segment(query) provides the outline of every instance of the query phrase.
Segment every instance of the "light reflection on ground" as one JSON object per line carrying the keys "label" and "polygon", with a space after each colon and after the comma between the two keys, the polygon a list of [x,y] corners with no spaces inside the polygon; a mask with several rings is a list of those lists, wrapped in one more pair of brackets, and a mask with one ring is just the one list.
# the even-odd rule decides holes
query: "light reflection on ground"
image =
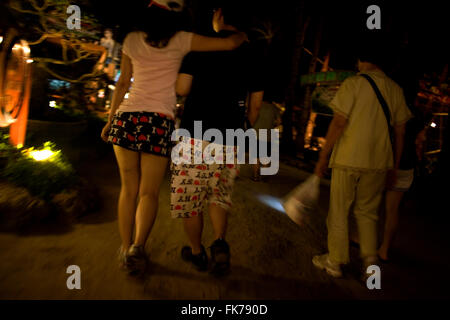
{"label": "light reflection on ground", "polygon": [[256,197],[260,202],[273,209],[279,212],[284,213],[285,213],[285,211],[282,205],[282,199],[281,199],[268,195],[257,194]]}

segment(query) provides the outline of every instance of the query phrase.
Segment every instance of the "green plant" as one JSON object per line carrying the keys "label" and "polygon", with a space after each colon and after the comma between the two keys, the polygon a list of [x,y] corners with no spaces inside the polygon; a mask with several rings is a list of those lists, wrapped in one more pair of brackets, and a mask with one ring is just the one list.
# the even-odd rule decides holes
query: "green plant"
{"label": "green plant", "polygon": [[50,142],[46,142],[41,149],[37,150],[33,148],[26,149],[11,155],[8,160],[7,164],[0,175],[5,179],[16,185],[28,189],[30,193],[43,199],[48,200],[54,195],[72,186],[78,182],[78,178],[72,166],[64,157],[61,152],[55,150],[55,145]]}

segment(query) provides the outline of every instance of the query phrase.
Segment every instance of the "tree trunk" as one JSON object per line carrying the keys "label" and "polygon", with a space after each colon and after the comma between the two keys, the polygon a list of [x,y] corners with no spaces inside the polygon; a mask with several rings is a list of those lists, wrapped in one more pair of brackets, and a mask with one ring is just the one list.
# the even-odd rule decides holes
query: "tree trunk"
{"label": "tree trunk", "polygon": [[[296,140],[296,149],[298,153],[302,156],[304,152],[305,138],[306,131],[308,124],[310,116],[312,105],[312,95],[313,87],[312,85],[308,85],[304,96],[300,120],[297,131],[298,132]],[[310,74],[316,71],[317,62],[320,46],[322,36],[323,24],[323,17],[321,17],[319,23],[316,33],[314,44],[313,55],[310,64],[308,72]]]}
{"label": "tree trunk", "polygon": [[286,91],[286,111],[283,116],[283,133],[281,146],[284,151],[295,154],[295,146],[292,133],[293,123],[292,119],[293,113],[293,108],[296,98],[296,91],[298,88],[300,70],[300,61],[302,57],[306,31],[309,24],[309,17],[305,17],[305,4],[302,0],[297,8],[296,14],[300,14],[296,27],[294,51],[292,56],[291,75],[289,85]]}

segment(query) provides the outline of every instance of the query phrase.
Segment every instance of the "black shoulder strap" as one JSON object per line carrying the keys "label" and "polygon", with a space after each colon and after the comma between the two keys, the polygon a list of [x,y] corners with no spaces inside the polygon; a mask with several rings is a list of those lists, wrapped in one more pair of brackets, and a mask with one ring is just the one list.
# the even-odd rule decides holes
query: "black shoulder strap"
{"label": "black shoulder strap", "polygon": [[363,77],[368,80],[372,87],[382,107],[385,116],[387,121],[389,131],[389,135],[392,143],[393,141],[391,121],[390,122],[391,116],[390,111],[388,106],[380,91],[375,82],[369,75],[365,74],[359,74]]}

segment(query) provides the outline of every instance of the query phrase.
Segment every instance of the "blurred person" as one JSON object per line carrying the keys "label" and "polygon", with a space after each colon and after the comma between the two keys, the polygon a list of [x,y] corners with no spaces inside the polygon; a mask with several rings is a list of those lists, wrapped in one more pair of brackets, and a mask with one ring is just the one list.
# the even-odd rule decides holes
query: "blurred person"
{"label": "blurred person", "polygon": [[[131,274],[140,275],[145,271],[148,261],[144,248],[157,214],[160,185],[164,178],[170,152],[170,140],[174,125],[174,114],[176,103],[175,84],[179,68],[183,58],[190,51],[232,50],[241,45],[246,39],[246,35],[238,33],[222,39],[206,37],[182,31],[183,25],[182,13],[184,6],[184,0],[152,0],[145,12],[140,31],[129,33],[124,41],[121,65],[121,75],[115,90],[108,121],[102,131],[101,136],[104,141],[112,143],[120,171],[121,187],[118,208],[118,219],[122,245],[119,251],[120,264]],[[131,84],[131,78],[134,78],[128,100],[123,99]],[[135,234],[133,239],[134,226]]]}
{"label": "blurred person", "polygon": [[420,114],[415,105],[419,88],[419,83],[417,75],[417,70],[410,67],[416,58],[409,54],[410,48],[405,45],[400,48],[399,60],[394,69],[392,76],[403,89],[406,103],[414,117],[407,122],[405,128],[404,147],[397,173],[397,180],[395,184],[387,188],[385,199],[385,219],[382,243],[378,251],[378,256],[381,261],[385,263],[389,261],[389,251],[398,229],[399,221],[399,210],[401,202],[405,194],[412,186],[415,176],[415,168],[422,159],[423,153],[423,147],[426,135],[425,120],[424,115]]}
{"label": "blurred person", "polygon": [[[276,120],[280,117],[280,112],[276,105],[279,101],[274,101],[278,99],[272,99],[269,97],[265,97],[259,111],[257,119],[253,127],[257,132],[258,136],[258,147],[262,143],[266,143],[268,152],[270,153],[271,139],[271,132],[270,130],[274,128],[276,124]],[[252,180],[256,182],[261,181],[261,162],[259,156],[256,164],[252,165],[253,173]],[[260,136],[259,130],[267,130],[267,137],[264,138]]]}
{"label": "blurred person", "polygon": [[119,62],[119,52],[121,47],[119,43],[113,39],[113,33],[112,29],[107,28],[104,32],[104,37],[101,38],[100,43],[101,46],[105,47],[106,51],[106,58],[104,64],[104,71],[110,78],[114,78],[116,66]]}
{"label": "blurred person", "polygon": [[[263,96],[263,85],[260,71],[262,67],[257,56],[253,54],[248,44],[244,44],[233,52],[195,53],[188,55],[183,62],[177,82],[177,94],[187,96],[180,128],[190,132],[189,138],[195,135],[195,121],[202,121],[202,130],[218,129],[225,138],[227,129],[244,129],[246,111],[245,102],[248,96],[248,120],[253,126],[257,119]],[[232,207],[232,197],[234,182],[239,173],[239,166],[235,164],[209,164],[203,159],[202,165],[184,164],[172,164],[172,186],[171,205],[172,217],[183,219],[184,228],[190,244],[182,248],[181,255],[182,259],[192,264],[200,271],[207,271],[209,258],[202,242],[204,208],[209,208],[215,239],[210,248],[212,266],[211,271],[212,275],[221,276],[227,274],[230,269],[230,247],[225,239],[228,222],[228,215]],[[219,39],[245,30],[247,18],[238,5],[230,1],[221,1],[214,11],[212,25]],[[209,141],[189,139],[192,144],[203,149],[211,145]],[[224,153],[235,152],[236,147],[216,144]]]}
{"label": "blurred person", "polygon": [[[330,105],[334,112],[334,116],[327,133],[326,142],[321,152],[315,170],[316,175],[323,177],[328,167],[332,168],[330,206],[327,220],[328,234],[328,253],[314,257],[312,263],[318,268],[324,270],[333,277],[342,277],[341,265],[349,263],[349,244],[348,217],[352,207],[357,222],[360,244],[360,254],[363,261],[363,278],[367,277],[366,268],[378,262],[377,249],[377,229],[378,211],[386,185],[391,186],[396,183],[396,173],[399,168],[403,146],[406,122],[412,117],[406,104],[402,89],[381,70],[383,51],[388,49],[375,39],[366,37],[359,47],[358,60],[359,74],[345,80]],[[390,120],[389,126],[387,121],[388,117],[383,108],[373,86],[369,80],[373,81],[386,102]],[[393,143],[390,137],[390,126],[393,126]]]}

